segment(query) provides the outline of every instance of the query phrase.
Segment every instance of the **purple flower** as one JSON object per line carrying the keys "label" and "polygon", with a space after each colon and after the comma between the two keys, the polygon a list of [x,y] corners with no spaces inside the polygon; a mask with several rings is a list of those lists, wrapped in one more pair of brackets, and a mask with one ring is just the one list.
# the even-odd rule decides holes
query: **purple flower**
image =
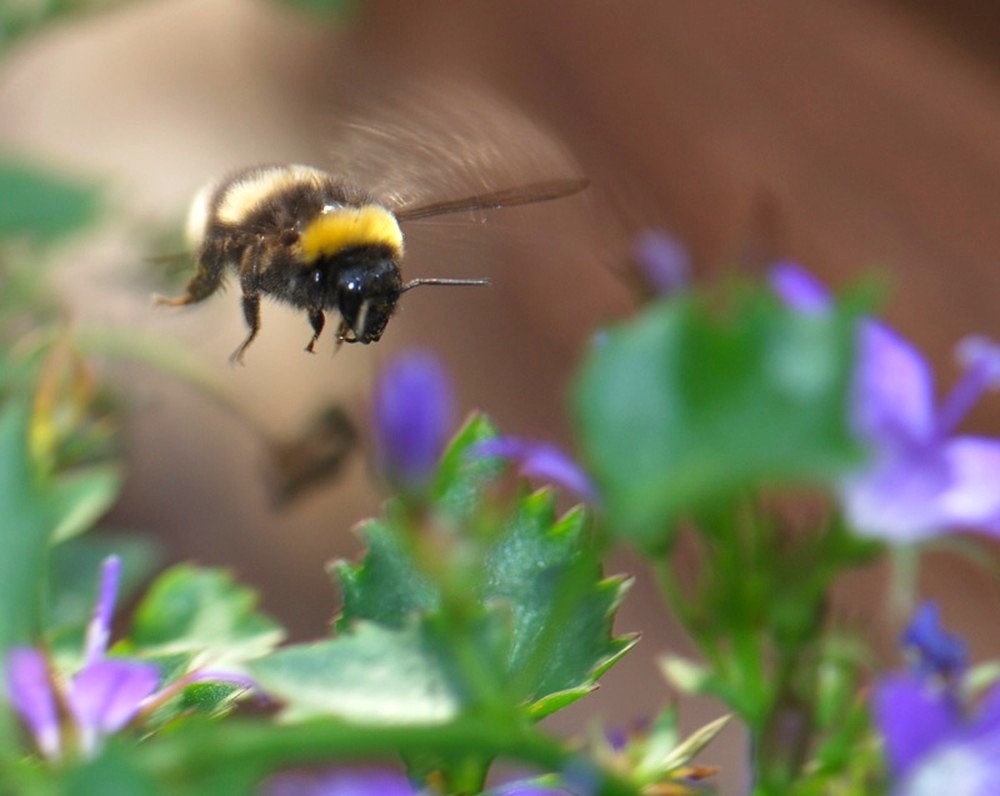
{"label": "purple flower", "polygon": [[428,352],[414,351],[400,356],[387,367],[376,385],[373,410],[374,417],[375,453],[378,467],[387,481],[396,487],[411,492],[425,490],[436,471],[438,461],[453,430],[454,399],[450,381],[440,362]]}
{"label": "purple flower", "polygon": [[[122,728],[136,715],[143,703],[156,689],[159,677],[157,668],[152,664],[124,659],[106,659],[113,609],[120,576],[120,559],[112,555],[103,562],[97,601],[86,635],[83,666],[69,680],[62,693],[65,705],[75,725],[80,751],[87,756],[94,752],[101,738]],[[7,662],[7,682],[10,701],[32,733],[40,750],[47,757],[54,759],[61,757],[63,741],[56,705],[55,686],[44,655],[34,648],[15,648],[9,652]]]}
{"label": "purple flower", "polygon": [[901,642],[904,649],[912,653],[917,670],[928,675],[935,675],[946,678],[960,674],[965,670],[967,663],[967,651],[965,642],[959,637],[944,630],[941,625],[938,607],[934,602],[926,602],[918,608],[913,618],[902,635]]}
{"label": "purple flower", "polygon": [[[882,678],[874,687],[872,703],[873,716],[884,741],[895,796],[919,796],[945,793],[966,796],[989,796],[1000,792],[1000,685],[994,685],[976,705],[964,703],[962,685],[953,677],[944,678],[919,661],[914,671],[893,674]],[[910,628],[917,627],[916,636],[926,636],[928,625],[936,625],[930,635],[946,637],[949,648],[957,640],[937,627],[937,616],[930,622],[926,608],[922,608]]]}
{"label": "purple flower", "polygon": [[558,484],[590,503],[596,503],[598,499],[597,491],[587,474],[567,453],[555,445],[513,437],[500,437],[481,441],[470,448],[469,455],[473,457],[494,457],[503,458],[513,463],[524,476],[537,478]]}
{"label": "purple flower", "polygon": [[8,695],[10,702],[31,732],[41,753],[52,760],[63,756],[64,737],[58,712],[56,694],[60,695],[73,727],[69,737],[75,738],[79,752],[85,756],[94,754],[103,738],[125,727],[139,712],[163,701],[189,682],[207,677],[249,687],[246,678],[235,675],[197,673],[180,679],[158,693],[159,673],[155,664],[129,659],[106,657],[122,564],[117,556],[110,556],[102,565],[97,601],[87,630],[82,667],[65,681],[54,677],[43,653],[29,646],[10,649],[6,662]]}
{"label": "purple flower", "polygon": [[[898,543],[916,542],[951,530],[974,529],[1000,535],[1000,440],[954,434],[960,422],[986,389],[1000,384],[1000,347],[980,338],[968,338],[959,345],[959,356],[966,372],[941,405],[935,407],[933,378],[927,363],[910,343],[882,323],[866,318],[859,324],[858,357],[852,401],[852,421],[857,434],[870,448],[869,462],[840,485],[841,498],[850,523],[857,531]],[[772,270],[771,283],[778,295],[792,307],[806,313],[825,312],[830,304],[826,291],[815,279],[791,263],[781,263]]]}
{"label": "purple flower", "polygon": [[685,247],[676,239],[661,230],[648,230],[637,237],[633,249],[633,259],[638,266],[643,279],[655,295],[669,295],[685,288],[690,280],[691,264],[689,255]]}

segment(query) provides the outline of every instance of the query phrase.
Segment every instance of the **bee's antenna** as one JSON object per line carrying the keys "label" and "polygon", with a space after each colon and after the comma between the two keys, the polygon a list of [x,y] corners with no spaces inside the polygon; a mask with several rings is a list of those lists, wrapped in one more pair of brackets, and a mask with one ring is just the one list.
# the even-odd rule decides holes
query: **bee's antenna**
{"label": "bee's antenna", "polygon": [[401,292],[405,292],[419,286],[428,285],[459,286],[474,286],[491,285],[490,281],[484,278],[476,279],[433,278],[416,278],[405,284],[402,288]]}

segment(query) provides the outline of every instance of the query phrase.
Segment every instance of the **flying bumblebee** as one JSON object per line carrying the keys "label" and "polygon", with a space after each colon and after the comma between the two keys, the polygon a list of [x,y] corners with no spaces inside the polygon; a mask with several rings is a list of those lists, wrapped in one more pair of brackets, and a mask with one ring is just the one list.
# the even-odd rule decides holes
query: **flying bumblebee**
{"label": "flying bumblebee", "polygon": [[186,229],[187,240],[195,254],[196,270],[183,295],[174,298],[156,297],[157,303],[176,306],[199,302],[218,291],[230,269],[237,275],[242,294],[242,310],[250,333],[230,358],[242,364],[244,353],[259,333],[261,295],[270,296],[305,311],[313,332],[305,350],[312,353],[325,325],[327,310],[336,310],[341,318],[335,335],[339,344],[378,342],[402,294],[421,285],[484,285],[489,280],[417,277],[404,282],[399,268],[404,254],[404,237],[399,223],[452,213],[501,208],[546,201],[572,195],[588,186],[587,178],[560,179],[496,191],[487,190],[464,198],[408,204],[370,195],[326,171],[303,165],[266,165],[243,169],[203,188],[192,202]]}

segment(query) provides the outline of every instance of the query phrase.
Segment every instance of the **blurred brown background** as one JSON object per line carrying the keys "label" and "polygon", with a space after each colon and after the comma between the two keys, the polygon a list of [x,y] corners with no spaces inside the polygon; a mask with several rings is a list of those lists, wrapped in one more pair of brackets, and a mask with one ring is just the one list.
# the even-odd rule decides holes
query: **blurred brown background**
{"label": "blurred brown background", "polygon": [[[956,375],[949,355],[957,339],[973,330],[997,336],[1000,283],[1000,11],[990,2],[737,0],[503,2],[362,0],[351,14],[333,21],[260,0],[151,0],[68,24],[20,47],[0,70],[0,145],[105,181],[114,200],[108,223],[82,247],[66,253],[56,280],[78,318],[179,339],[214,369],[221,387],[270,435],[292,435],[317,406],[339,400],[360,418],[376,365],[405,345],[438,350],[455,373],[464,408],[486,407],[510,432],[566,440],[565,389],[585,341],[598,324],[628,311],[630,295],[612,269],[626,258],[628,235],[645,225],[663,225],[691,246],[700,276],[778,255],[794,256],[839,286],[874,267],[892,285],[886,315],[935,359],[945,385]],[[325,161],[327,128],[372,86],[399,83],[421,73],[460,77],[501,95],[551,130],[596,183],[589,197],[505,212],[487,224],[415,244],[409,259],[429,274],[492,277],[492,290],[413,293],[378,347],[347,347],[331,361],[329,336],[314,358],[300,352],[308,334],[304,318],[278,306],[265,306],[263,331],[242,369],[225,362],[244,332],[234,291],[181,314],[149,308],[148,293],[157,287],[141,262],[144,227],[179,223],[190,195],[206,179],[228,168],[258,161]],[[280,512],[270,509],[262,483],[263,446],[247,427],[196,391],[140,367],[114,371],[133,396],[128,493],[112,518],[116,525],[154,531],[166,539],[171,556],[233,566],[299,637],[320,634],[336,602],[321,563],[359,550],[350,525],[377,510],[379,498],[359,457],[342,480]],[[621,630],[643,629],[642,652],[613,670],[600,693],[561,721],[568,728],[600,710],[620,724],[670,698],[651,662],[657,651],[686,649],[676,630],[657,617],[655,592],[641,580],[622,613]],[[997,585],[955,557],[941,556],[925,579],[924,592],[944,601],[946,617],[963,632],[996,625]],[[846,585],[838,610],[856,624],[879,630],[868,604],[884,587],[883,573],[865,573]],[[742,755],[736,731],[728,730],[728,745],[705,757],[726,764],[722,792],[739,792]],[[978,432],[1000,432],[1000,403],[994,397],[969,420]],[[716,714],[715,705],[695,705],[684,712],[689,727]],[[995,631],[972,639],[980,656],[1000,650]]]}

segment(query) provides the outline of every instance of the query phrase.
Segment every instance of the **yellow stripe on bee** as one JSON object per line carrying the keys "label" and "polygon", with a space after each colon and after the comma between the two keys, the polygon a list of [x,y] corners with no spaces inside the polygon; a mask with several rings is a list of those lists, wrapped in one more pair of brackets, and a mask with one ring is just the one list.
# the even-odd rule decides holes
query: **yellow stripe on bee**
{"label": "yellow stripe on bee", "polygon": [[395,217],[389,210],[377,205],[366,205],[361,207],[345,206],[330,208],[305,227],[300,236],[300,246],[304,261],[308,263],[323,257],[331,257],[351,247],[380,245],[390,248],[397,259],[403,255],[403,235]]}

